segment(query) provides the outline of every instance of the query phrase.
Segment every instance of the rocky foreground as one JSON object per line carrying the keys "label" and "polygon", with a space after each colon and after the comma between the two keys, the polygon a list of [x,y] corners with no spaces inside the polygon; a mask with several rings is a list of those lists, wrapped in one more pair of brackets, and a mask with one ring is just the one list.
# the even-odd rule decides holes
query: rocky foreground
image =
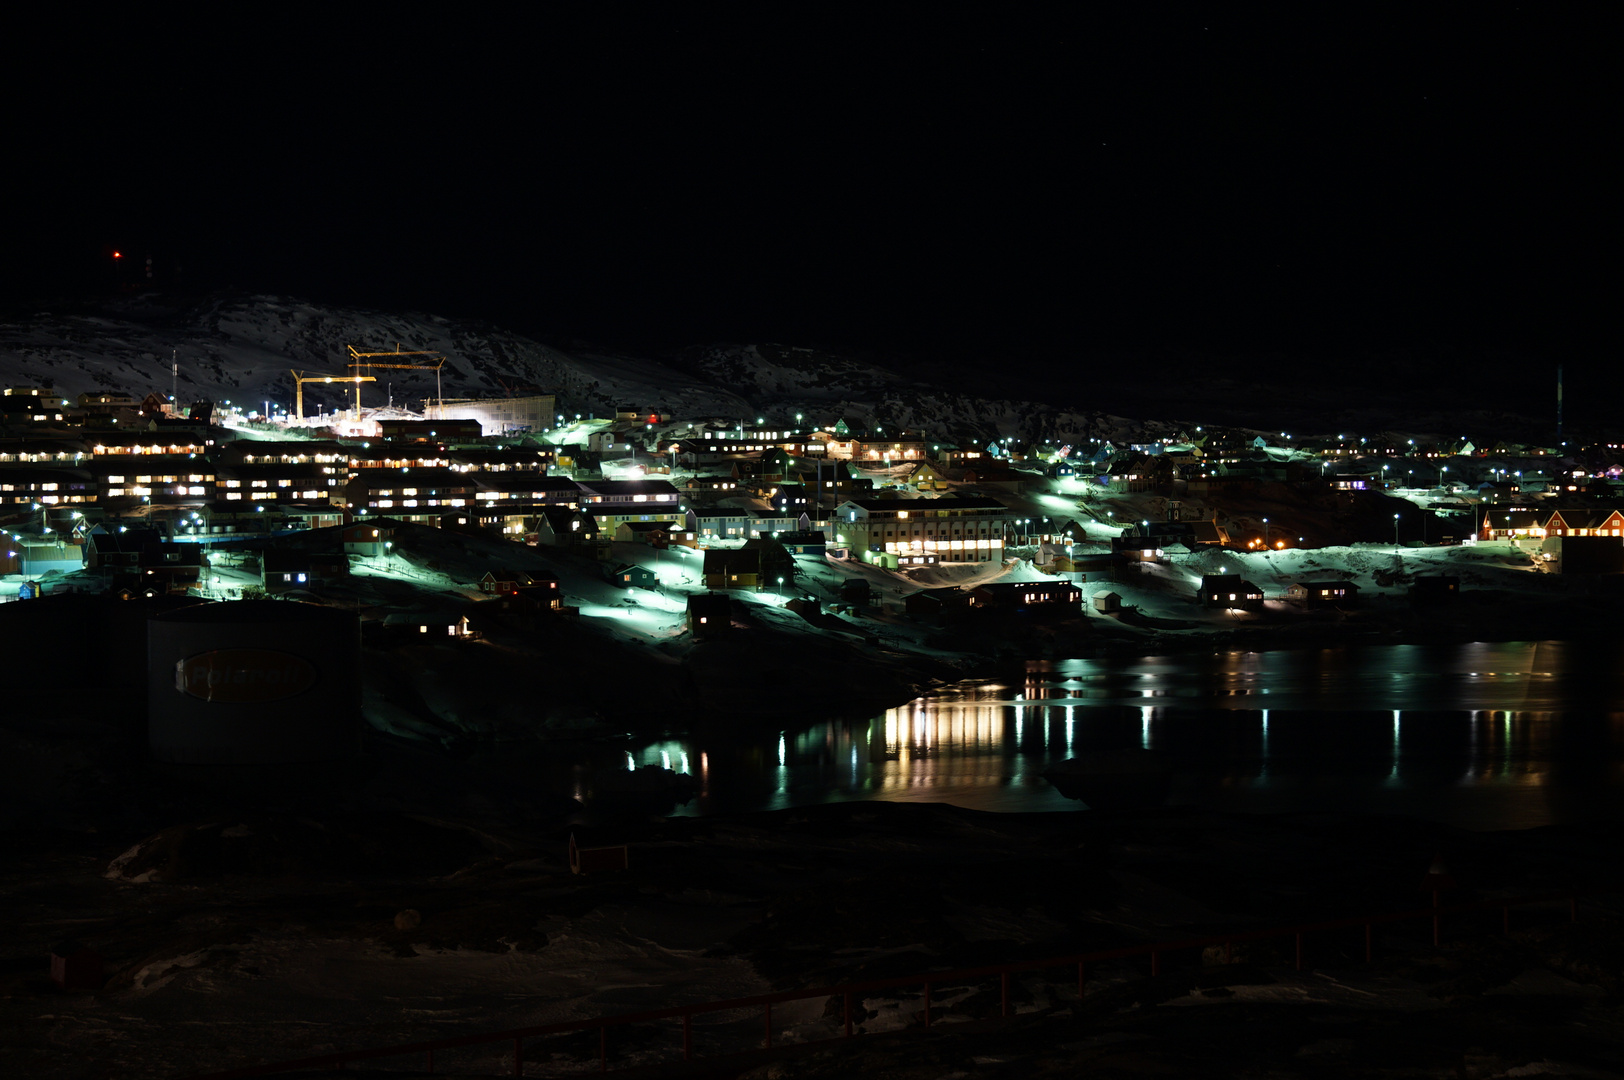
{"label": "rocky foreground", "polygon": [[[180,775],[106,757],[83,729],[8,734],[10,758],[38,773],[55,761],[60,814],[11,815],[0,882],[8,931],[0,968],[0,1071],[12,1076],[166,1078],[306,1056],[754,995],[1417,908],[1428,868],[1441,857],[1460,901],[1590,888],[1577,925],[1561,903],[1517,911],[1508,937],[1498,917],[1450,919],[1435,950],[1426,921],[1378,927],[1368,965],[1360,931],[1308,935],[1303,970],[1295,968],[1292,939],[1166,955],[1157,974],[1141,956],[1092,963],[1079,999],[1075,967],[1014,976],[1011,1020],[1001,1022],[998,979],[936,981],[930,1028],[923,1028],[922,986],[858,994],[854,1042],[811,1044],[842,1032],[842,998],[823,994],[773,1010],[774,1057],[741,1056],[706,1067],[709,1075],[908,1078],[1074,1076],[1466,1077],[1624,1074],[1624,933],[1614,832],[1600,825],[1484,835],[1404,819],[1337,816],[1228,817],[1177,812],[988,814],[931,804],[851,803],[721,818],[664,818],[608,812],[591,822],[516,796],[513,776],[486,776],[418,752],[379,752],[369,772],[343,777]],[[611,1065],[654,1069],[676,1061],[681,1029],[674,1023],[612,1031]],[[762,1040],[762,1015],[749,1011],[696,1018],[695,1049],[704,1056],[753,1049]],[[595,1070],[599,1040],[590,1033],[527,1042],[529,1076]],[[71,938],[104,957],[95,986],[65,991],[51,982],[48,956]],[[440,1075],[507,1075],[511,1043],[439,1056]],[[626,868],[573,875],[566,847],[572,831],[584,842],[625,847]],[[369,1062],[405,1074],[423,1061]]]}

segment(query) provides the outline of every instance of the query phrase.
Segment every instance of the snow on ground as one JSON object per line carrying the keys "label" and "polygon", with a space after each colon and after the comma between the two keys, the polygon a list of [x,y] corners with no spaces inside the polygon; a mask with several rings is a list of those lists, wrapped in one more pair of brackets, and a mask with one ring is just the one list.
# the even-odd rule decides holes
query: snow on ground
{"label": "snow on ground", "polygon": [[[565,866],[566,827],[517,825],[492,803],[439,798],[466,807],[453,819],[396,811],[388,758],[376,776],[254,810],[243,790],[186,788],[129,760],[111,778],[189,823],[136,839],[134,861],[117,862],[134,824],[109,807],[97,811],[100,833],[32,838],[0,867],[0,884],[10,901],[13,963],[0,970],[0,1015],[13,1034],[5,1051],[9,1073],[52,1080],[98,1074],[160,1080],[202,1070],[864,980],[1423,906],[1414,884],[1441,845],[1476,897],[1539,892],[1572,861],[1603,867],[1610,836],[1595,830],[1476,835],[1398,819],[1316,816],[987,814],[938,805],[844,804],[711,819],[620,819],[584,836],[628,846],[627,869],[576,877]],[[1598,1064],[1621,1042],[1614,971],[1594,961],[1618,948],[1617,927],[1595,910],[1570,929],[1565,904],[1515,912],[1513,938],[1500,935],[1498,911],[1481,927],[1450,919],[1443,954],[1431,957],[1427,920],[1377,927],[1375,964],[1364,963],[1359,933],[1306,935],[1307,966],[1296,971],[1291,937],[1166,954],[1158,976],[1141,956],[1091,963],[1084,998],[1077,997],[1075,965],[1011,978],[1012,1013],[1042,1021],[1013,1035],[965,1023],[999,1014],[998,979],[936,979],[930,1007],[944,1037],[973,1037],[956,1052],[1012,1064],[988,1075],[1078,1075],[1114,1039],[1133,1044],[1112,1075],[1316,1075],[1316,1063],[1366,1058],[1370,1077],[1410,1075],[1418,1055],[1501,1054],[1505,1069],[1556,1056]],[[107,979],[99,991],[58,992],[44,977],[49,946],[71,932],[104,953]],[[840,999],[822,994],[773,1009],[774,1043],[803,1045],[841,1034]],[[924,1004],[919,984],[856,994],[853,1017],[860,1034],[919,1027]],[[778,1074],[945,1076],[954,1072],[917,1030],[905,1052],[923,1068],[888,1073],[868,1057],[888,1052],[867,1038],[850,1047],[864,1059]],[[672,1061],[682,1046],[679,1024],[611,1030],[612,1066]],[[764,1016],[750,1010],[697,1016],[693,1036],[701,1055],[757,1045]],[[594,1033],[527,1042],[528,1075],[595,1067],[599,1039]],[[437,1070],[454,1075],[506,1074],[510,1042],[436,1056]],[[478,772],[413,771],[433,788],[480,787]],[[1073,1067],[1037,1073],[1014,1063],[1073,1054]],[[422,1068],[419,1058],[377,1063],[397,1069]]]}

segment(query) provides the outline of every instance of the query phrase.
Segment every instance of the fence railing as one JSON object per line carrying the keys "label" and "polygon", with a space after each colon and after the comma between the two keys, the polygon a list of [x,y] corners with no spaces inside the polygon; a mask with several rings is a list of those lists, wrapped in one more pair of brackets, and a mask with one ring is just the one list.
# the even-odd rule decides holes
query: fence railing
{"label": "fence railing", "polygon": [[1075,968],[1078,999],[1085,998],[1089,964],[1148,957],[1150,975],[1159,976],[1166,954],[1222,946],[1229,961],[1236,944],[1292,938],[1295,969],[1303,969],[1308,935],[1362,927],[1364,961],[1372,961],[1376,925],[1430,920],[1433,946],[1441,944],[1443,917],[1499,909],[1502,932],[1509,933],[1513,907],[1565,902],[1569,921],[1578,921],[1578,893],[1560,892],[1448,905],[1133,945],[1055,957],[875,979],[520,1028],[328,1054],[189,1076],[184,1080],[226,1080],[329,1067],[393,1057],[421,1056],[432,1074],[437,1051],[511,1042],[513,1076],[524,1076],[524,1040],[548,1036],[597,1031],[600,1070],[609,1072],[610,1029],[673,1020],[681,1020],[681,1060],[694,1061],[693,1020],[697,1015],[761,1009],[763,1032],[760,1048],[773,1048],[773,1006],[811,999],[840,997],[842,1034],[824,1042],[861,1035],[853,1020],[853,997],[883,990],[922,986],[922,1024],[932,1026],[932,987],[981,983],[997,978],[1000,990],[1000,1017],[1011,1015],[1011,976],[1036,971]]}

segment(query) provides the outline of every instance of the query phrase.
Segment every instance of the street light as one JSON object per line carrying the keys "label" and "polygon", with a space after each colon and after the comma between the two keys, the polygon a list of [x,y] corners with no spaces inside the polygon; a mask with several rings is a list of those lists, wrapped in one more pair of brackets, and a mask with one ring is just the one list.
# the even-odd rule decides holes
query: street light
{"label": "street light", "polygon": [[1395,512],[1393,516],[1395,535],[1395,555],[1399,554],[1399,522],[1400,514]]}
{"label": "street light", "polygon": [[777,590],[781,601],[783,596],[782,587],[785,578],[780,574],[777,578]]}
{"label": "street light", "polygon": [[1262,518],[1262,523],[1264,527],[1264,539],[1265,549],[1269,549],[1269,520],[1266,516]]}

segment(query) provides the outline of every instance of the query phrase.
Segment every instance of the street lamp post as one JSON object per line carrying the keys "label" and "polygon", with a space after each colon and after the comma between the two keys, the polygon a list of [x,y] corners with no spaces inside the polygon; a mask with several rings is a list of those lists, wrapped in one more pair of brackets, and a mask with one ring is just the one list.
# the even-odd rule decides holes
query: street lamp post
{"label": "street lamp post", "polygon": [[777,578],[777,589],[780,600],[782,600],[783,596],[782,585],[783,587],[784,577],[780,574]]}
{"label": "street lamp post", "polygon": [[1269,549],[1269,520],[1266,516],[1262,518],[1262,523],[1264,527],[1264,538],[1265,550]]}
{"label": "street lamp post", "polygon": [[1393,516],[1395,535],[1395,555],[1399,554],[1399,524],[1400,514],[1395,512]]}

